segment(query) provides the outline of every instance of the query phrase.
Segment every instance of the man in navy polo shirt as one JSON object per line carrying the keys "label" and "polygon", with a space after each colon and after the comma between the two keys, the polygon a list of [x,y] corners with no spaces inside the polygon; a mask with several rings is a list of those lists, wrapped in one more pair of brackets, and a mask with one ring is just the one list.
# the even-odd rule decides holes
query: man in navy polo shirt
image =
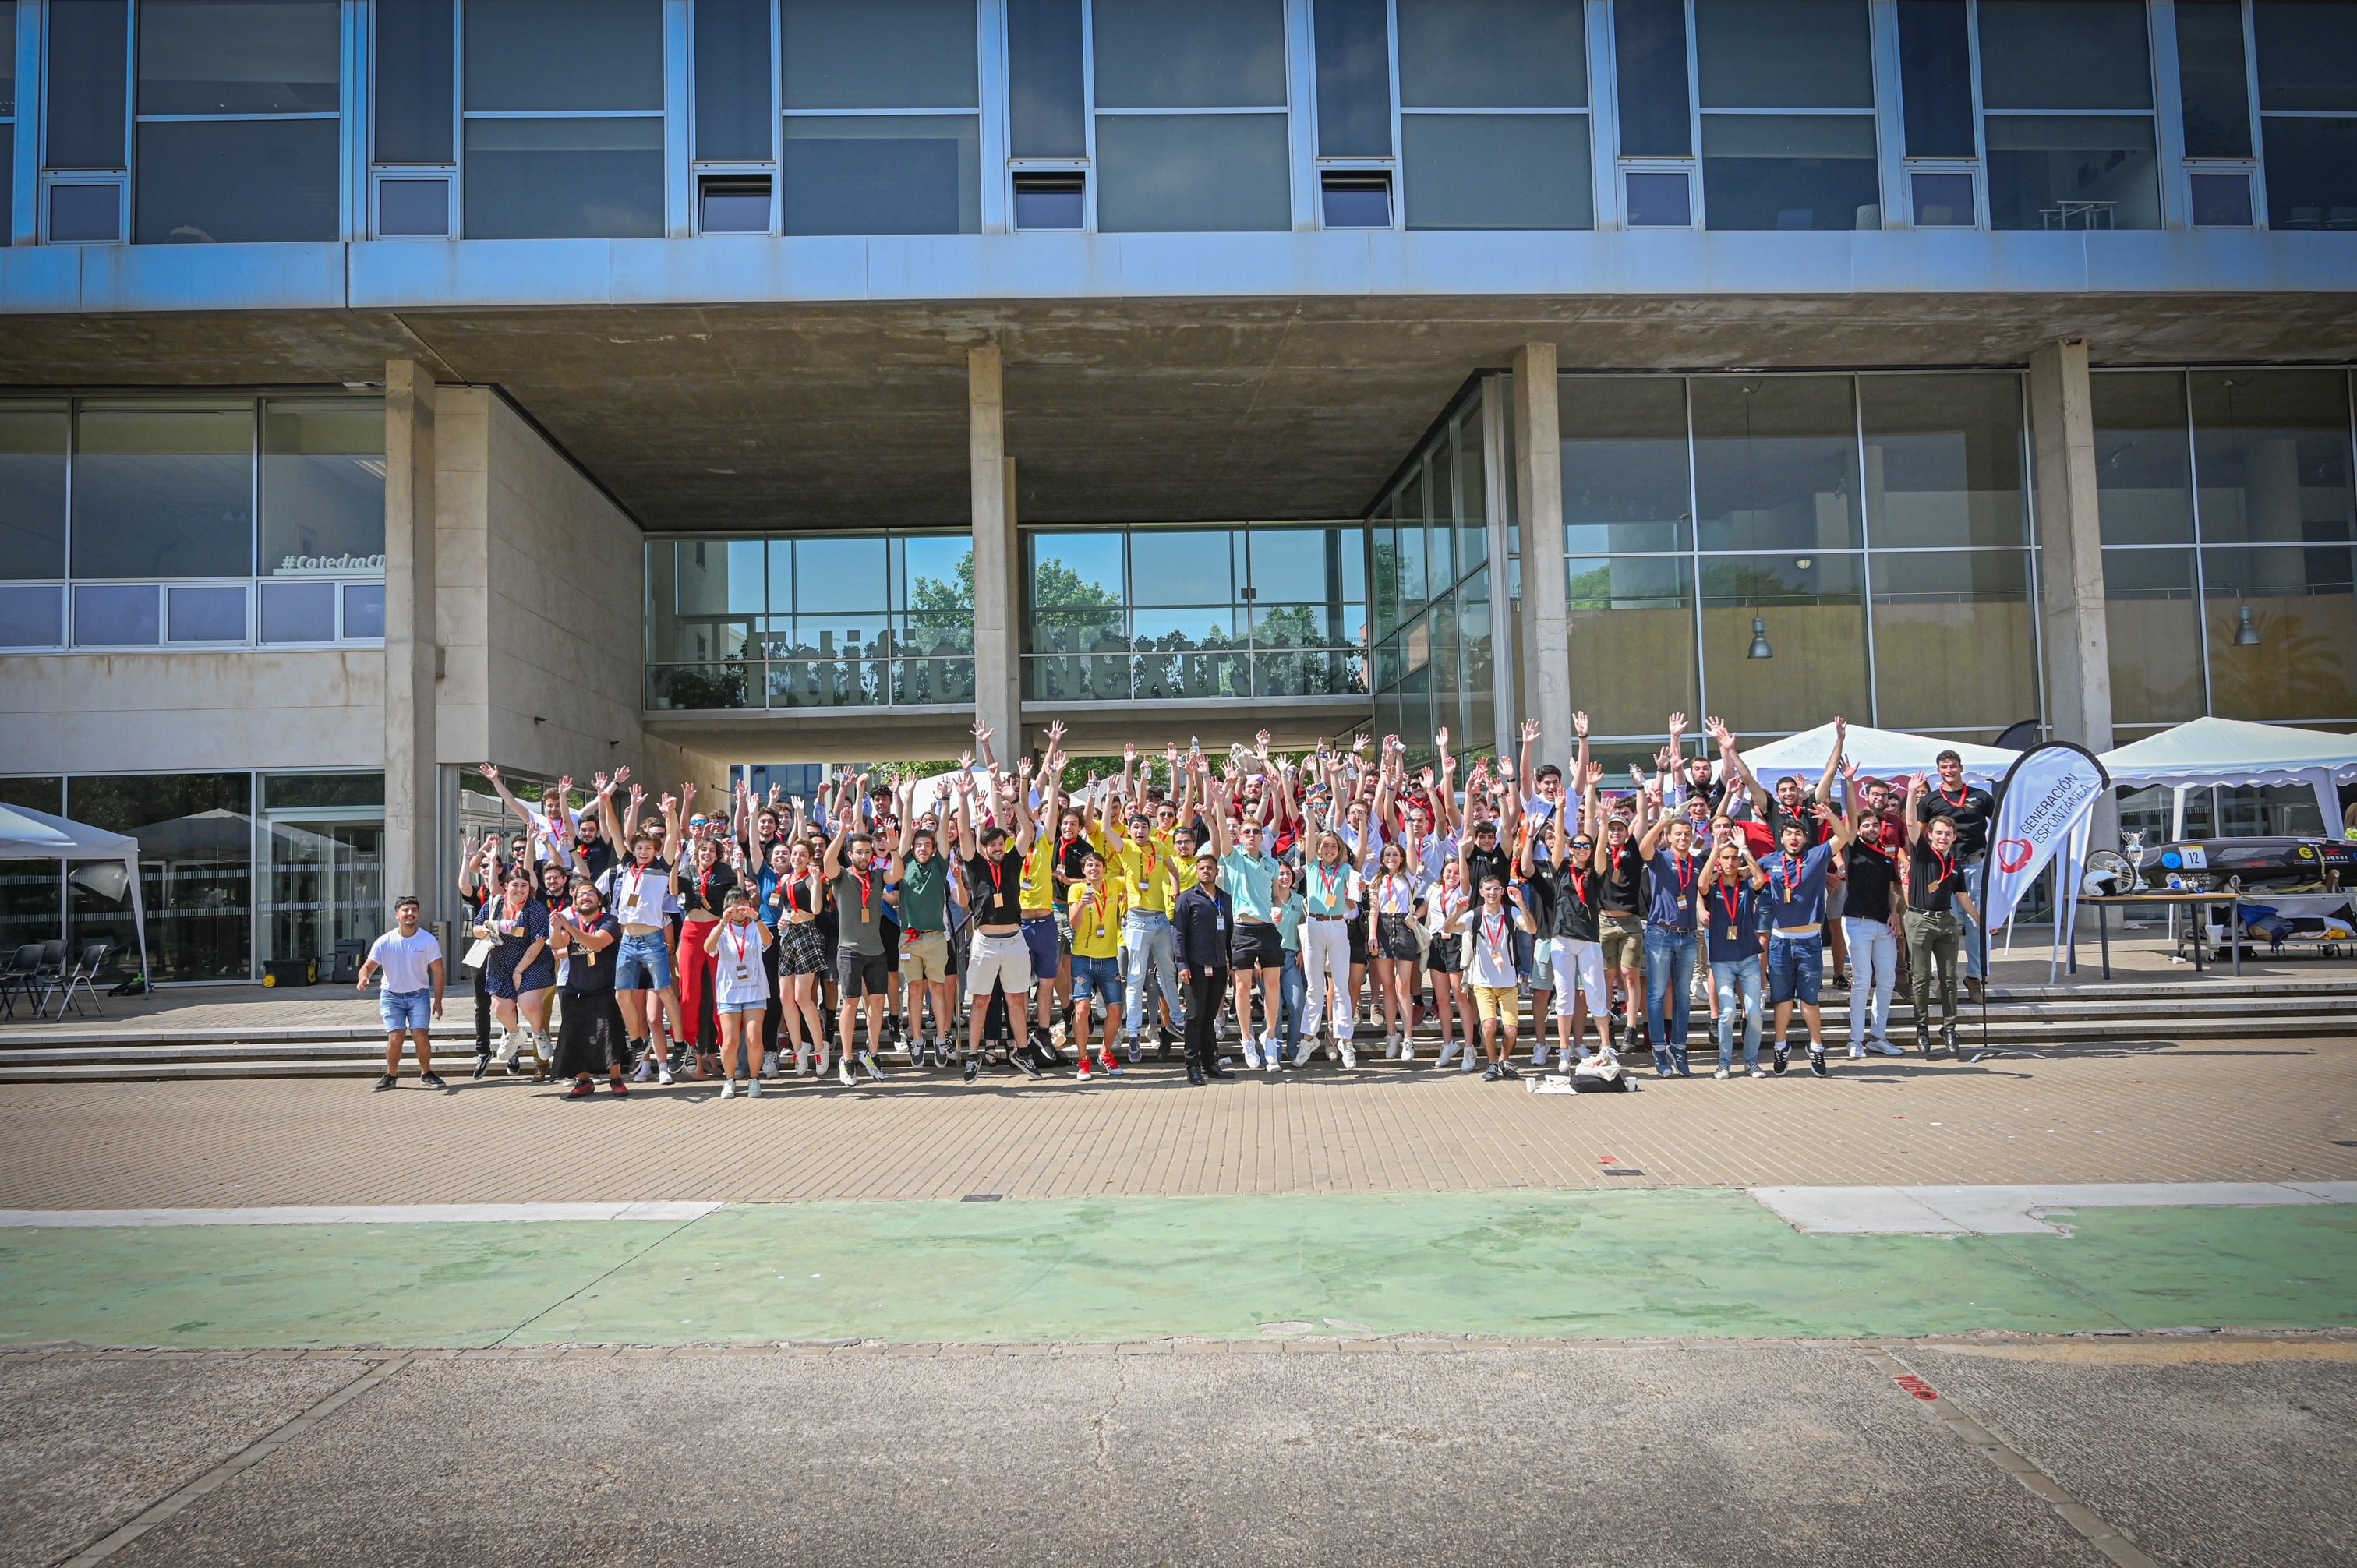
{"label": "man in navy polo shirt", "polygon": [[[1773,1006],[1774,1073],[1783,1073],[1788,1058],[1786,1035],[1794,1002],[1799,1002],[1808,1027],[1811,1073],[1822,1078],[1827,1074],[1820,1000],[1827,885],[1830,867],[1855,835],[1847,818],[1813,801],[1782,820],[1779,829],[1780,849],[1760,864],[1768,884],[1762,893],[1768,904],[1770,999]],[[1824,843],[1811,844],[1819,825],[1829,835]]]}

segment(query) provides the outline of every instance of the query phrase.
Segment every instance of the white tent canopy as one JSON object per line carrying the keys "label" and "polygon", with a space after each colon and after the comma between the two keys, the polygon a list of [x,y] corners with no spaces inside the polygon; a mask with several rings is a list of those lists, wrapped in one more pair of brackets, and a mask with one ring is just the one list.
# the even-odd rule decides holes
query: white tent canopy
{"label": "white tent canopy", "polygon": [[[1936,773],[1935,758],[1943,749],[1958,752],[1966,778],[1980,785],[1994,786],[2019,754],[1992,746],[1853,725],[1848,727],[1844,749],[1864,776],[1889,780],[1901,774]],[[1763,744],[1741,753],[1743,763],[1770,789],[1782,777],[1797,776],[1812,785],[1821,776],[1835,747],[1835,727],[1829,723],[1810,730]]]}
{"label": "white tent canopy", "polygon": [[[147,969],[138,841],[132,836],[112,832],[27,808],[0,804],[0,860],[28,859],[108,863],[92,870],[104,875],[91,877],[91,890],[112,898],[128,895],[140,951],[140,972],[144,977]],[[113,885],[119,865],[123,886]]]}
{"label": "white tent canopy", "polygon": [[2303,785],[2313,789],[2327,836],[2339,837],[2343,830],[2337,786],[2357,780],[2357,736],[2216,717],[2201,717],[2113,750],[2101,757],[2115,786],[2124,788],[2169,787],[2177,789],[2213,786]]}

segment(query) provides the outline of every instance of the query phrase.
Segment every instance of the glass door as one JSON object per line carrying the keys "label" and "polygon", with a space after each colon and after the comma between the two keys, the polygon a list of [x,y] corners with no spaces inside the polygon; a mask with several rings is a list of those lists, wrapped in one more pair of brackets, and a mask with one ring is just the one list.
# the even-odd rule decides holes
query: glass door
{"label": "glass door", "polygon": [[387,917],[384,908],[382,819],[361,820],[305,812],[280,812],[268,816],[264,937],[265,960],[319,960],[326,974],[339,940],[369,940],[380,932]]}

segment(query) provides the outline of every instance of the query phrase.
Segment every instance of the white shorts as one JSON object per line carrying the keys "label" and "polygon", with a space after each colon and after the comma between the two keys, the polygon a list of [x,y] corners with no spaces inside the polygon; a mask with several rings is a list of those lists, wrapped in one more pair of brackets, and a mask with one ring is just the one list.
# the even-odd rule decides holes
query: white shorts
{"label": "white shorts", "polygon": [[1585,994],[1589,1014],[1600,1017],[1609,1014],[1610,1003],[1601,942],[1557,937],[1552,940],[1551,966],[1555,983],[1555,1014],[1559,1017],[1571,1017],[1577,1009],[1575,993]]}
{"label": "white shorts", "polygon": [[995,984],[1003,987],[1011,1003],[1018,1004],[1035,983],[1028,945],[1020,930],[1002,936],[993,936],[977,931],[972,940],[966,971],[966,994],[970,1000],[986,1001]]}

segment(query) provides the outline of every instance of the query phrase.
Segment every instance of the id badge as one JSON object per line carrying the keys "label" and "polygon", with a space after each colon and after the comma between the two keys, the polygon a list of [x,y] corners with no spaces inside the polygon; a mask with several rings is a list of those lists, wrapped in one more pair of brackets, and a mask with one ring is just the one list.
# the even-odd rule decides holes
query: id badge
{"label": "id badge", "polygon": [[1215,918],[1215,930],[1222,934],[1228,929],[1228,923],[1225,918],[1222,916]]}
{"label": "id badge", "polygon": [[735,967],[734,974],[736,979],[739,981],[744,981],[749,979],[749,971],[746,965],[740,964]]}

